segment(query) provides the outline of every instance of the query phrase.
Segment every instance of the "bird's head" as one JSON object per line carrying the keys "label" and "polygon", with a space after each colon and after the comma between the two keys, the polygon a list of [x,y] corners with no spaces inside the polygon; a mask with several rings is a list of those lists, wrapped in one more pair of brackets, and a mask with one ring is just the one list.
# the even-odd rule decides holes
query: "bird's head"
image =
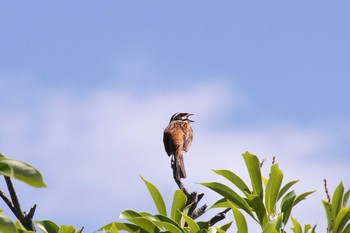
{"label": "bird's head", "polygon": [[193,120],[189,118],[191,116],[195,114],[184,113],[180,112],[175,113],[172,117],[171,116],[170,122],[175,121],[179,121],[188,122],[186,123],[194,122]]}

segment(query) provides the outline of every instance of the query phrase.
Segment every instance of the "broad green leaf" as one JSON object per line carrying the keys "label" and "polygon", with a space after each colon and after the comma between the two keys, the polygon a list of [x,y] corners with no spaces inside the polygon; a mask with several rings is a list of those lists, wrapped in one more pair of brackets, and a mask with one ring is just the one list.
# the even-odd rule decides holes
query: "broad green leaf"
{"label": "broad green leaf", "polygon": [[289,189],[290,188],[296,183],[300,180],[293,180],[295,181],[291,181],[289,182],[281,188],[279,193],[277,201],[281,199],[280,198],[284,197],[283,196]]}
{"label": "broad green leaf", "polygon": [[213,170],[215,173],[224,177],[228,180],[230,181],[244,193],[251,193],[251,192],[248,187],[242,179],[234,173],[228,170]]}
{"label": "broad green leaf", "polygon": [[293,227],[291,228],[294,233],[302,233],[302,228],[300,224],[295,218],[291,217],[292,223],[293,223]]}
{"label": "broad green leaf", "polygon": [[146,180],[142,177],[141,177],[144,182],[146,185],[151,195],[156,206],[160,215],[161,213],[162,215],[167,216],[167,213],[165,203],[163,198],[161,194],[157,188],[156,187],[156,186]]}
{"label": "broad green leaf", "polygon": [[312,190],[314,191],[309,191],[302,194],[296,197],[295,201],[294,202],[294,206],[296,205],[301,201],[305,199],[306,199],[307,196],[315,192],[317,190]]}
{"label": "broad green leaf", "polygon": [[186,215],[182,214],[182,215],[184,218],[187,224],[190,229],[190,232],[192,233],[196,233],[200,231],[200,228],[198,224],[190,217]]}
{"label": "broad green leaf", "polygon": [[283,224],[286,225],[289,219],[292,209],[294,205],[294,202],[296,198],[296,195],[294,191],[290,191],[289,193],[284,196],[281,202],[281,212],[284,213],[283,220]]}
{"label": "broad green leaf", "polygon": [[139,216],[140,215],[143,217],[151,217],[154,216],[150,213],[146,212],[139,212]]}
{"label": "broad green leaf", "polygon": [[119,232],[116,226],[114,225],[116,224],[112,224],[111,228],[110,229],[110,233],[119,233]]}
{"label": "broad green leaf", "polygon": [[134,218],[131,218],[127,220],[135,224],[147,232],[159,232],[159,230],[154,223],[150,220],[144,217],[138,217]]}
{"label": "broad green leaf", "polygon": [[176,226],[170,223],[162,221],[153,221],[154,224],[161,229],[162,229],[162,232],[180,233],[186,233],[181,229],[180,229]]}
{"label": "broad green leaf", "polygon": [[337,218],[336,217],[341,208],[343,203],[343,199],[344,187],[342,181],[337,187],[334,192],[333,195],[331,205],[332,203],[332,212],[333,218]]}
{"label": "broad green leaf", "polygon": [[46,187],[46,185],[43,180],[42,176],[39,171],[27,163],[12,159],[6,157],[1,154],[0,155],[0,174],[13,178],[20,180],[33,187],[39,188],[40,187]]}
{"label": "broad green leaf", "polygon": [[59,229],[58,233],[75,233],[76,230],[75,229],[72,225],[68,226],[62,225]]}
{"label": "broad green leaf", "polygon": [[3,157],[0,157],[0,174],[5,176],[12,177],[13,177],[14,172],[12,166],[11,166],[6,163],[1,162],[1,158]]}
{"label": "broad green leaf", "polygon": [[246,220],[243,214],[229,201],[228,202],[228,203],[230,207],[233,212],[233,213],[235,220],[237,228],[237,231],[240,233],[248,233],[248,228]]}
{"label": "broad green leaf", "polygon": [[133,224],[128,223],[116,222],[112,222],[100,228],[98,231],[104,231],[102,230],[109,231],[114,223],[118,230],[126,231],[129,232],[133,232],[146,233],[148,232],[144,230],[138,226]]}
{"label": "broad green leaf", "polygon": [[213,204],[210,208],[225,208],[229,207],[227,205],[227,198],[224,198],[220,199]]}
{"label": "broad green leaf", "polygon": [[[181,227],[177,222],[172,219],[167,217],[167,216],[160,215],[156,215],[154,216],[157,220],[158,221],[170,224],[172,226],[163,226],[165,227],[172,232],[174,232],[170,230],[174,227],[175,227],[182,232],[183,232],[182,228]],[[157,226],[161,226],[160,224],[156,224]],[[181,216],[181,213],[180,214]]]}
{"label": "broad green leaf", "polygon": [[49,220],[45,220],[41,221],[37,221],[35,222],[37,227],[45,233],[58,233],[59,229],[59,226],[53,222]]}
{"label": "broad green leaf", "polygon": [[343,207],[347,206],[347,203],[349,199],[350,193],[350,189],[344,194],[343,199]]}
{"label": "broad green leaf", "polygon": [[306,233],[312,229],[311,225],[309,224],[305,224],[304,229],[304,231],[302,232]]}
{"label": "broad green leaf", "polygon": [[14,223],[11,220],[11,219],[2,213],[2,210],[0,210],[0,232],[5,233],[16,233],[18,232],[16,227]]}
{"label": "broad green leaf", "polygon": [[122,211],[119,217],[121,219],[123,219],[128,220],[133,218],[142,217],[142,215],[132,210],[124,210],[126,211]]}
{"label": "broad green leaf", "polygon": [[[207,220],[206,222],[198,221],[197,223],[199,226],[201,230],[200,232],[201,232],[204,230],[208,229],[209,227],[209,223]],[[204,233],[205,232],[207,231],[204,231]]]}
{"label": "broad green leaf", "polygon": [[246,201],[241,197],[234,191],[227,186],[223,184],[216,182],[211,182],[207,183],[201,183],[202,185],[207,187],[218,193],[229,200],[242,209],[247,213],[253,217],[252,211]]}
{"label": "broad green leaf", "polygon": [[330,203],[329,202],[322,199],[321,201],[322,201],[323,206],[325,210],[327,221],[327,225],[328,231],[332,232],[334,224],[334,219],[332,213],[332,207]]}
{"label": "broad green leaf", "polygon": [[225,231],[224,231],[218,227],[213,226],[212,228],[211,226],[207,232],[212,233],[225,233]]}
{"label": "broad green leaf", "polygon": [[283,224],[284,213],[282,212],[283,213],[279,213],[276,218],[275,223],[275,229],[278,231],[282,228]]}
{"label": "broad green leaf", "polygon": [[350,223],[348,223],[345,227],[343,231],[345,233],[346,233],[350,232]]}
{"label": "broad green leaf", "polygon": [[274,215],[276,211],[276,204],[279,192],[283,178],[283,174],[281,170],[279,169],[278,164],[279,163],[276,163],[271,166],[270,176],[266,187],[265,196],[265,201],[266,209],[268,213],[268,215]]}
{"label": "broad green leaf", "polygon": [[272,222],[268,222],[262,233],[278,233],[278,232],[275,228],[275,224]]}
{"label": "broad green leaf", "polygon": [[249,173],[253,190],[253,193],[260,197],[262,200],[263,196],[262,179],[260,167],[260,163],[258,157],[255,155],[253,155],[248,152],[246,152],[243,156],[247,168]]}
{"label": "broad green leaf", "polygon": [[186,196],[183,192],[182,190],[179,190],[175,191],[172,205],[171,214],[170,218],[176,221],[176,222],[180,224],[181,218],[181,213],[177,211],[179,210],[182,211],[185,206],[187,201],[187,197]]}
{"label": "broad green leaf", "polygon": [[268,180],[269,179],[264,176],[262,176],[262,179],[264,187],[266,187]]}
{"label": "broad green leaf", "polygon": [[228,223],[223,225],[223,226],[220,227],[220,229],[226,232],[228,231],[228,230],[231,226],[233,222],[232,221]]}
{"label": "broad green leaf", "polygon": [[262,229],[265,227],[268,221],[267,214],[263,201],[256,195],[248,195],[248,199],[250,200],[250,204],[253,210],[256,214],[257,216],[259,221],[258,221]]}
{"label": "broad green leaf", "polygon": [[338,213],[338,214],[335,219],[334,224],[334,233],[343,232],[342,230],[343,230],[347,222],[348,224],[350,217],[350,207],[343,207]]}

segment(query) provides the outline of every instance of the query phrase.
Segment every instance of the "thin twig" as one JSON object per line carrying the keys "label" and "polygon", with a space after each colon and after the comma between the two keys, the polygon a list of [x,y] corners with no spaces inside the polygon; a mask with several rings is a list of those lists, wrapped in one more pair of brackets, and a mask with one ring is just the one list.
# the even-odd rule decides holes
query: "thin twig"
{"label": "thin twig", "polygon": [[0,196],[10,209],[14,214],[15,211],[13,205],[11,201],[7,196],[1,189],[0,192]]}
{"label": "thin twig", "polygon": [[324,181],[324,185],[326,196],[328,200],[329,203],[331,203],[331,199],[329,193],[327,185],[327,180],[326,179],[322,180]]}
{"label": "thin twig", "polygon": [[36,232],[36,229],[33,220],[32,221],[35,212],[36,206],[36,204],[31,208],[28,214],[27,214],[21,210],[20,204],[15,190],[10,177],[4,176],[5,181],[11,198],[12,199],[8,198],[4,192],[0,190],[0,195],[4,201],[9,207],[10,209],[17,218],[22,225],[28,230]]}
{"label": "thin twig", "polygon": [[226,213],[230,211],[230,208],[225,209],[224,211],[220,212],[212,218],[209,222],[210,226],[212,226],[218,222],[222,220],[226,217]]}
{"label": "thin twig", "polygon": [[266,158],[263,158],[261,162],[260,163],[260,168],[261,168],[266,160]]}

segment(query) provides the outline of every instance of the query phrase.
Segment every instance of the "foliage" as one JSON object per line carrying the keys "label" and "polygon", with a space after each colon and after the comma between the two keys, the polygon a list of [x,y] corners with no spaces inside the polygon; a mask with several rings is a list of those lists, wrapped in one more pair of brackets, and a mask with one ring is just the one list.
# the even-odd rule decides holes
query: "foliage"
{"label": "foliage", "polygon": [[147,212],[138,212],[131,210],[126,210],[121,213],[119,217],[120,219],[128,221],[130,223],[122,222],[113,222],[106,225],[99,230],[105,232],[120,232],[117,230],[121,230],[129,232],[170,232],[174,233],[219,232],[217,233],[224,232],[228,229],[229,225],[225,225],[221,227],[216,227],[210,226],[208,222],[197,222],[187,214],[192,204],[186,205],[187,200],[187,196],[180,190],[175,191],[172,203],[170,215],[168,215],[164,200],[159,190],[151,183],[143,178],[142,178],[148,189],[158,211],[158,214],[153,215]]}
{"label": "foliage", "polygon": [[0,174],[8,177],[13,178],[20,180],[29,185],[36,188],[42,187],[46,187],[46,185],[43,180],[42,176],[39,171],[27,163],[12,159],[6,157],[0,153]]}
{"label": "foliage", "polygon": [[[224,184],[215,182],[203,183],[201,184],[211,189],[222,196],[223,198],[216,202],[212,208],[229,207],[235,211],[243,211],[260,225],[262,232],[283,232],[288,221],[289,221],[293,207],[313,192],[311,191],[298,195],[293,191],[288,191],[298,180],[291,181],[282,186],[283,178],[283,173],[278,166],[278,163],[274,163],[270,169],[270,173],[268,178],[262,176],[261,171],[261,167],[257,156],[253,155],[248,152],[246,152],[243,156],[250,178],[251,190],[248,186],[238,175],[228,170],[214,170],[215,173],[225,178],[244,195],[240,195],[233,189]],[[243,221],[244,215],[239,222],[236,221],[237,228]],[[231,206],[237,207],[234,210]],[[244,228],[248,228],[246,225]]]}
{"label": "foliage", "polygon": [[337,187],[334,192],[331,200],[327,201],[322,199],[322,203],[325,210],[327,221],[327,232],[338,233],[350,233],[350,208],[347,204],[350,194],[350,189],[344,193],[344,187],[342,181]]}
{"label": "foliage", "polygon": [[[219,194],[221,198],[212,205],[212,209],[225,208],[232,211],[233,215],[232,221],[222,226],[213,226],[210,221],[198,221],[189,216],[189,211],[194,203],[187,203],[187,197],[182,190],[175,190],[170,210],[168,210],[163,197],[161,193],[155,185],[141,177],[149,192],[156,207],[158,213],[154,214],[129,210],[122,211],[119,217],[121,221],[112,222],[102,227],[97,231],[105,233],[132,232],[161,232],[184,233],[225,232],[232,227],[238,232],[242,233],[249,232],[246,218],[250,218],[259,225],[263,233],[285,233],[287,223],[291,224],[291,231],[295,233],[316,233],[316,227],[309,224],[301,225],[292,215],[293,208],[315,191],[309,191],[298,195],[291,189],[299,180],[293,180],[285,183],[283,179],[283,173],[276,162],[271,165],[268,177],[262,175],[260,163],[257,156],[245,152],[243,157],[249,176],[249,182],[247,183],[241,179],[239,175],[229,170],[214,170],[215,173],[228,181],[228,185],[220,182],[205,182],[200,184]],[[322,200],[327,220],[327,233],[350,233],[350,208],[347,204],[350,194],[350,190],[345,191],[342,181],[333,192],[332,201],[328,196],[328,201]],[[16,179],[36,188],[46,187],[40,172],[29,164],[8,158],[0,154],[0,175]],[[76,229],[72,226],[59,225],[49,220],[35,221],[35,227],[46,233],[82,233],[84,228]],[[20,222],[14,222],[0,210],[0,232],[7,233],[27,233],[34,232],[25,229]],[[5,193],[0,189],[0,196],[4,199]],[[329,191],[326,189],[327,197]],[[231,226],[234,221],[235,226]]]}

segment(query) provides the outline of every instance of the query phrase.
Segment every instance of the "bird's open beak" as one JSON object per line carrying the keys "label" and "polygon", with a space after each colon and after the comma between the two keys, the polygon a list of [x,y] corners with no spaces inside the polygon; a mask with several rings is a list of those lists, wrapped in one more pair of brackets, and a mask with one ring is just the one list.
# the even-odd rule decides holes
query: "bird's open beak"
{"label": "bird's open beak", "polygon": [[189,118],[191,116],[195,114],[188,114],[187,120],[191,122],[195,122],[195,121]]}

